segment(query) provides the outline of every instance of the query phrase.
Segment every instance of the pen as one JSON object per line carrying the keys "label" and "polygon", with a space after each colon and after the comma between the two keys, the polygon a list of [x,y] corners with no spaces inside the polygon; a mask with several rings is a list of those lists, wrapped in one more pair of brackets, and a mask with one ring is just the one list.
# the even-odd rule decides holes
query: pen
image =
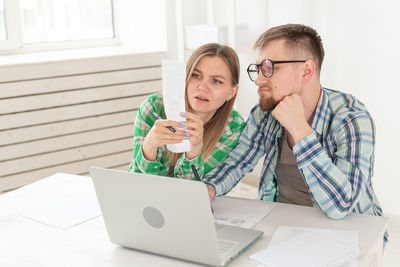
{"label": "pen", "polygon": [[197,171],[194,165],[192,163],[191,168],[195,177],[197,181],[201,181],[201,180]]}
{"label": "pen", "polygon": [[[171,126],[167,126],[167,127],[171,132],[175,133],[177,131]],[[153,111],[154,112],[152,112],[154,116],[158,119],[162,119],[160,115]]]}
{"label": "pen", "polygon": [[[197,171],[194,165],[192,163],[191,168],[196,179],[196,180],[201,182],[201,180]],[[213,213],[213,209],[211,205],[210,205],[212,213]]]}

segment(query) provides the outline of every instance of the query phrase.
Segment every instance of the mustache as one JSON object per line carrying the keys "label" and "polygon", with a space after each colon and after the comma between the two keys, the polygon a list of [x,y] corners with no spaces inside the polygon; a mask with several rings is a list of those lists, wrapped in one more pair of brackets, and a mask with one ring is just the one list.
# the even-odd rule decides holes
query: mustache
{"label": "mustache", "polygon": [[263,96],[261,92],[261,90],[264,90],[270,92],[271,90],[271,89],[263,87],[264,88],[260,88],[260,86],[257,91],[258,95],[259,95],[260,99],[263,98],[264,98],[267,96]]}
{"label": "mustache", "polygon": [[258,92],[262,91],[260,90],[265,90],[270,91],[273,89],[268,86],[259,86],[258,88]]}

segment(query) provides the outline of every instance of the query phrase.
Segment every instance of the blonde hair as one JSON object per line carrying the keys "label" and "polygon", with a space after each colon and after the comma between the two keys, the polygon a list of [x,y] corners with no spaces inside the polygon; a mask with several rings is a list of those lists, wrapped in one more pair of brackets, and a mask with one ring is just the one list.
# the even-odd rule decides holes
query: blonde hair
{"label": "blonde hair", "polygon": [[[199,61],[206,56],[221,58],[226,63],[230,70],[231,74],[231,87],[238,86],[240,74],[240,66],[238,57],[236,53],[231,47],[222,45],[215,43],[211,43],[202,46],[195,50],[189,59],[186,66],[186,84],[187,84],[192,75],[193,72]],[[218,141],[223,131],[232,111],[234,102],[236,97],[236,93],[231,99],[227,101],[216,111],[214,115],[204,126],[202,156],[202,160],[205,160],[211,153]],[[167,155],[170,160],[171,166],[174,166],[182,154],[183,153],[173,153],[168,150]],[[186,90],[185,99],[188,111],[192,111],[191,106],[190,108]]]}

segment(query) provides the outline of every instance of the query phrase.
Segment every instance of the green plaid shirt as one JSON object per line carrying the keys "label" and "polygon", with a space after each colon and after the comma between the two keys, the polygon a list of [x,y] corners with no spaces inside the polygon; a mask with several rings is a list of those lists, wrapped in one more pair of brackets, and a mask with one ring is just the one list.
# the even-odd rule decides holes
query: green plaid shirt
{"label": "green plaid shirt", "polygon": [[151,95],[143,102],[138,111],[134,127],[133,155],[129,170],[131,172],[136,172],[153,174],[163,176],[170,176],[188,179],[195,179],[191,167],[192,163],[195,167],[200,177],[207,173],[224,160],[229,153],[236,145],[245,124],[244,119],[237,111],[233,110],[225,128],[218,142],[215,146],[211,154],[203,161],[201,159],[201,154],[197,157],[190,160],[185,158],[185,153],[179,158],[175,166],[171,166],[167,157],[165,145],[157,148],[157,157],[155,161],[149,161],[143,156],[142,147],[145,138],[157,119],[152,113],[155,112],[165,119],[164,107],[161,93],[156,93]]}

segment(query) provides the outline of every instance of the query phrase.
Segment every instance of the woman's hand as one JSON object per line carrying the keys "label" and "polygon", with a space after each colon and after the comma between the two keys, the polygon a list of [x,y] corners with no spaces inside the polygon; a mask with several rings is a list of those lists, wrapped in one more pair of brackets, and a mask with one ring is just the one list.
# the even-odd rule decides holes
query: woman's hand
{"label": "woman's hand", "polygon": [[187,159],[192,159],[198,156],[202,150],[203,144],[203,133],[204,129],[203,126],[203,122],[198,115],[188,112],[186,112],[186,127],[191,146],[191,150],[185,153],[187,154],[185,155]]}
{"label": "woman's hand", "polygon": [[[143,154],[147,160],[155,161],[157,156],[157,148],[164,145],[169,144],[174,144],[182,142],[185,138],[184,134],[185,130],[181,128],[179,122],[174,121],[170,120],[165,120],[156,120],[153,126],[145,138],[143,145]],[[177,131],[175,133],[166,127],[171,126]]]}

